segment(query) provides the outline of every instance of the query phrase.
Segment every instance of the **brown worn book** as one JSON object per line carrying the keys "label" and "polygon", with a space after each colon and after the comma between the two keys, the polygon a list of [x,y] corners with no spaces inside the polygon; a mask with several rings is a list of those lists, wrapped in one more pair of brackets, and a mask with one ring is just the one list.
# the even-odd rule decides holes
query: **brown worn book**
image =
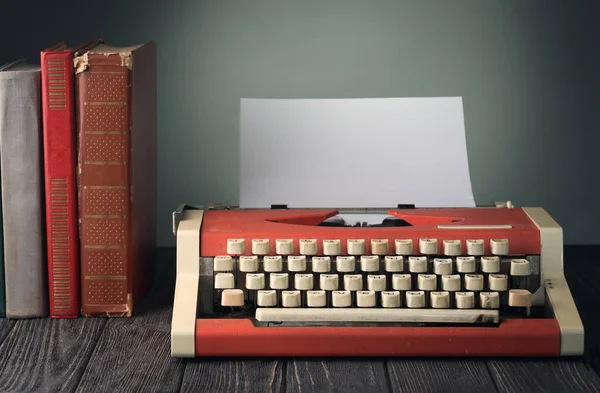
{"label": "brown worn book", "polygon": [[142,301],[153,279],[156,238],[156,152],[157,148],[156,93],[156,49],[154,41],[146,44],[129,47],[113,47],[103,43],[81,53],[76,53],[74,59],[77,87],[78,115],[78,166],[79,222],[81,257],[81,312],[83,316],[131,316]]}

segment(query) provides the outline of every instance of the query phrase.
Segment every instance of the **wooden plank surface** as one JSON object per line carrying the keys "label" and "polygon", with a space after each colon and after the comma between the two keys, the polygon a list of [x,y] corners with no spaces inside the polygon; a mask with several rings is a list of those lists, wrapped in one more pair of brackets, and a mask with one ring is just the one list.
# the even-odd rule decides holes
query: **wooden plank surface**
{"label": "wooden plank surface", "polygon": [[98,319],[66,319],[60,320],[47,318],[16,321],[12,329],[0,346],[0,392],[6,393],[13,392],[74,392],[77,385],[83,373],[100,334],[106,322]]}
{"label": "wooden plank surface", "polygon": [[106,321],[106,325],[79,385],[77,391],[89,393],[94,392],[178,392],[184,369],[184,360],[170,358],[170,325],[174,287],[174,250],[161,251],[158,266],[157,283],[142,306],[138,315],[130,318],[111,318]]}
{"label": "wooden plank surface", "polygon": [[519,360],[496,360],[490,361],[490,368],[499,391],[504,392],[553,392],[560,393],[567,392],[571,393],[582,392],[600,392],[600,379],[597,374],[580,359],[521,359]]}
{"label": "wooden plank surface", "polygon": [[276,393],[284,391],[284,374],[285,362],[276,360],[242,359],[196,359],[186,361],[186,366],[181,386],[181,393],[196,392],[209,392],[213,393],[226,392],[243,392],[247,393],[260,392],[269,392]]}
{"label": "wooden plank surface", "polygon": [[287,362],[286,381],[286,392],[298,393],[303,392],[359,392],[363,393],[378,392],[390,392],[388,377],[384,361],[373,359],[294,359]]}
{"label": "wooden plank surface", "polygon": [[394,359],[387,362],[391,388],[392,392],[429,392],[448,391],[471,392],[497,392],[494,381],[487,367],[485,360],[477,359]]}
{"label": "wooden plank surface", "polygon": [[0,318],[0,344],[1,344],[9,333],[13,328],[15,324],[16,321],[7,319],[5,318]]}

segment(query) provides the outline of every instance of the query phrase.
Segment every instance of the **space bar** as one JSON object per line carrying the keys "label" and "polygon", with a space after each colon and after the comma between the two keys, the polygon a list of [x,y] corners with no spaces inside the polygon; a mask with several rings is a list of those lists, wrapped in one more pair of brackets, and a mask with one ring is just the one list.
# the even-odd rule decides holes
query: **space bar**
{"label": "space bar", "polygon": [[374,308],[370,309],[352,308],[341,309],[331,308],[258,308],[255,313],[256,320],[263,322],[394,322],[399,323],[403,322],[410,323],[462,323],[466,324],[499,323],[499,310],[471,309],[380,309]]}

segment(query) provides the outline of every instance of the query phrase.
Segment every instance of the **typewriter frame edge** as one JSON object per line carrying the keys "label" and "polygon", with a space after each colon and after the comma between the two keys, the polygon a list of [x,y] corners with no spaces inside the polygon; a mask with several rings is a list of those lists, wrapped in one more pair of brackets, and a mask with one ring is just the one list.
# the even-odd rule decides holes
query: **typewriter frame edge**
{"label": "typewriter frame edge", "polygon": [[546,294],[546,299],[559,325],[561,333],[561,356],[571,356],[584,355],[584,327],[564,274],[563,243],[563,233],[562,228],[549,214],[545,209],[538,207],[522,207],[524,211],[539,229],[541,239],[540,268],[541,278]]}
{"label": "typewriter frame edge", "polygon": [[181,209],[181,215],[176,226],[174,221],[177,236],[176,265],[176,278],[171,329],[171,357],[195,357],[195,326],[197,314],[199,282],[200,278],[200,234],[204,211],[199,209]]}

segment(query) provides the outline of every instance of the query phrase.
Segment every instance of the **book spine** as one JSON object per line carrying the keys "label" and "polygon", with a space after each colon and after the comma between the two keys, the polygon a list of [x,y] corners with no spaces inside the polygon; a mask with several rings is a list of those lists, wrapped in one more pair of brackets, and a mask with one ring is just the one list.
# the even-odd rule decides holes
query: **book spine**
{"label": "book spine", "polygon": [[0,73],[0,163],[1,169],[5,272],[6,302],[6,316],[10,318],[30,318],[48,316],[48,297],[45,254],[44,213],[41,147],[42,142],[40,70],[37,68],[33,70],[15,72],[5,71]]}
{"label": "book spine", "polygon": [[86,64],[77,70],[79,142],[78,166],[79,176],[79,199],[81,278],[81,314],[85,316],[131,316],[133,304],[132,290],[134,277],[130,264],[132,259],[131,253],[130,202],[131,198],[130,161],[131,140],[130,107],[130,70],[122,65],[120,55],[91,58],[86,57]]}
{"label": "book spine", "polygon": [[50,316],[54,318],[74,318],[79,316],[80,296],[79,253],[77,222],[76,136],[73,58],[72,52],[41,52],[42,103],[45,196],[48,261],[49,308]]}

